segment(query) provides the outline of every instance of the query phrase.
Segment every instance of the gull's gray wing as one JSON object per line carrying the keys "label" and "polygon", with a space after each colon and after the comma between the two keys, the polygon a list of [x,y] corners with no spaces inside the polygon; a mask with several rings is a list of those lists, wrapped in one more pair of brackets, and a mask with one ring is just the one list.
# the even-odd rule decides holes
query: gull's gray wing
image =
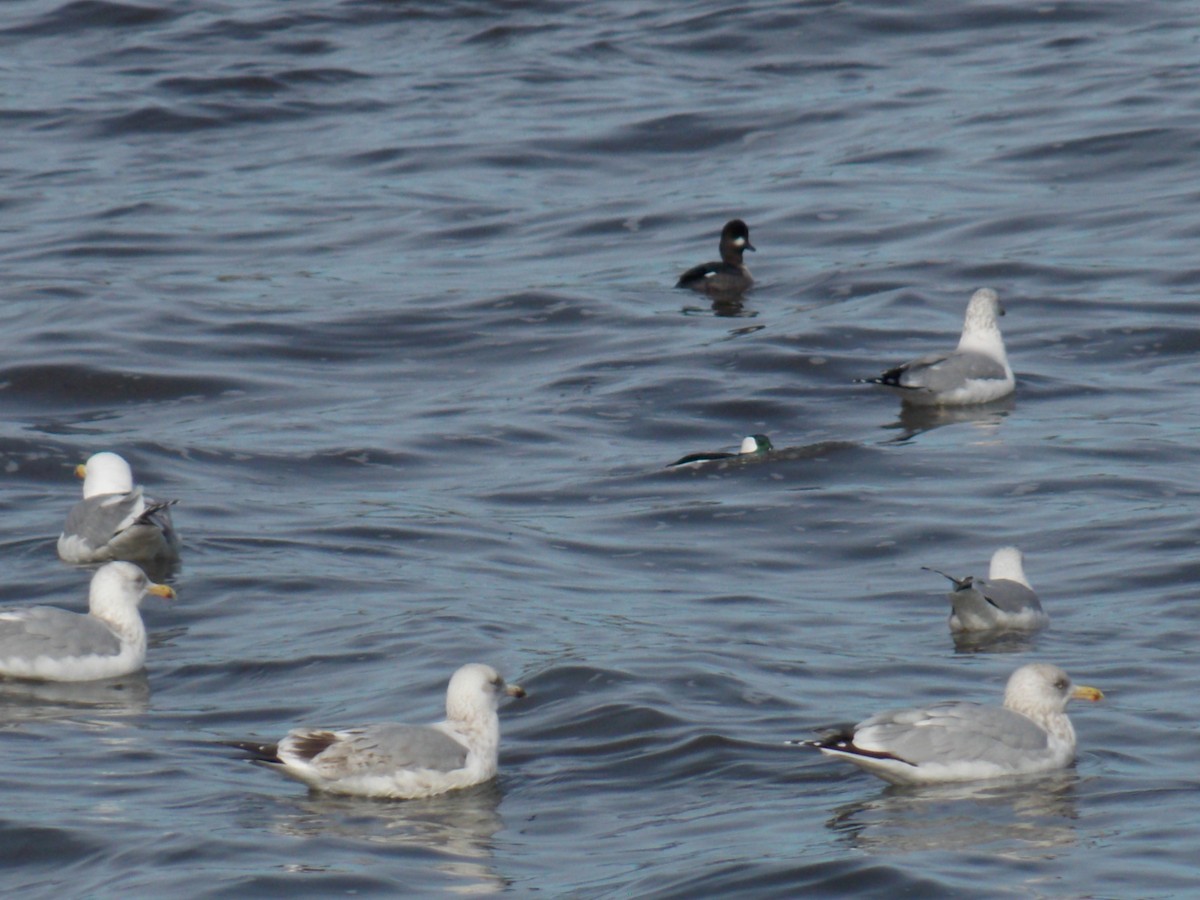
{"label": "gull's gray wing", "polygon": [[467,747],[443,732],[429,726],[382,724],[340,731],[294,730],[281,741],[278,748],[280,756],[295,755],[310,761],[324,777],[334,779],[357,775],[391,773],[404,768],[420,768],[446,772],[462,768],[465,764],[468,753]]}
{"label": "gull's gray wing", "polygon": [[31,659],[43,655],[58,658],[119,655],[121,649],[121,642],[106,625],[94,617],[52,607],[30,607],[13,610],[0,610],[0,660],[19,658]]}
{"label": "gull's gray wing", "polygon": [[952,629],[975,630],[986,630],[997,626],[1003,619],[1003,613],[989,601],[973,580],[968,577],[963,584],[948,595],[952,606],[950,625]]}
{"label": "gull's gray wing", "polygon": [[1011,615],[1023,612],[1042,612],[1042,606],[1035,592],[1021,583],[1007,579],[999,579],[992,581],[976,581],[975,586],[985,599],[1002,612]]}
{"label": "gull's gray wing", "polygon": [[889,386],[942,393],[954,390],[971,380],[1005,379],[1007,375],[1004,365],[988,355],[973,351],[954,351],[954,352],[929,354],[884,373],[877,381]]}
{"label": "gull's gray wing", "polygon": [[130,493],[101,495],[82,500],[75,504],[68,514],[63,533],[64,537],[82,540],[92,551],[102,547],[137,513],[143,503],[142,490],[137,488]]}
{"label": "gull's gray wing", "polygon": [[854,746],[877,754],[884,753],[915,765],[970,760],[991,762],[999,765],[1015,767],[1031,754],[1048,749],[1048,735],[1031,720],[1006,708],[965,702],[948,702],[929,707],[879,714],[859,724],[854,731]]}

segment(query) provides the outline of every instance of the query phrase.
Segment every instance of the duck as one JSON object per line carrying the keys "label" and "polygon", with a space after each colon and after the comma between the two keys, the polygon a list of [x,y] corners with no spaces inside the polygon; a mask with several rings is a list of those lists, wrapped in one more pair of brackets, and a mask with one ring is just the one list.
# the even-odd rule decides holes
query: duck
{"label": "duck", "polygon": [[763,434],[755,434],[744,437],[737,452],[701,452],[686,455],[665,467],[670,468],[696,466],[710,462],[731,459],[743,456],[762,455],[771,452],[774,448],[769,438]]}
{"label": "duck", "polygon": [[748,226],[742,219],[733,219],[726,223],[721,233],[719,245],[721,260],[698,265],[683,273],[676,284],[676,288],[686,288],[714,295],[735,295],[743,293],[753,285],[753,279],[743,260],[744,250],[756,251],[755,247],[751,244]]}

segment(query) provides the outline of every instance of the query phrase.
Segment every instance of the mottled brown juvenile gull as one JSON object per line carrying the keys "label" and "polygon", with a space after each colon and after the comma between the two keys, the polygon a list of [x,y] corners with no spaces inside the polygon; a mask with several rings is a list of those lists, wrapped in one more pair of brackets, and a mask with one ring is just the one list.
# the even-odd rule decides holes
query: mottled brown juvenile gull
{"label": "mottled brown juvenile gull", "polygon": [[1017,669],[1008,680],[1003,707],[986,706],[970,702],[944,702],[935,705],[878,714],[854,726],[840,729],[813,741],[793,741],[846,760],[893,784],[920,784],[964,781],[1038,773],[1064,768],[1075,758],[1076,734],[1064,708],[1071,698],[1098,701],[1104,696],[1098,689],[1081,685],[1073,687],[1070,678],[1057,666],[1037,662]]}
{"label": "mottled brown juvenile gull", "polygon": [[145,562],[174,560],[178,554],[178,539],[172,524],[169,508],[175,501],[158,502],[145,497],[141,486],[135,487],[131,470],[127,462],[117,454],[107,451],[94,454],[83,464],[76,468],[76,474],[83,478],[83,498],[70,511],[57,544],[58,554],[65,562],[83,564],[119,559]]}
{"label": "mottled brown juvenile gull", "polygon": [[867,382],[881,385],[899,394],[906,403],[923,406],[951,406],[986,403],[1009,395],[1015,389],[1015,377],[1009,364],[997,319],[1004,311],[994,290],[984,288],[976,291],[968,303],[963,330],[957,347],[953,352],[931,353],[887,371]]}
{"label": "mottled brown juvenile gull", "polygon": [[493,667],[474,663],[459,668],[450,679],[446,699],[446,719],[433,725],[379,724],[341,730],[295,728],[276,744],[237,742],[231,744],[252,754],[253,760],[319,790],[341,794],[398,799],[423,798],[475,785],[493,778],[497,772],[500,731],[497,709],[502,694],[521,698],[526,692],[518,685],[507,685]]}
{"label": "mottled brown juvenile gull", "polygon": [[147,592],[168,598],[176,596],[169,586],[152,583],[137,566],[127,562],[112,562],[98,569],[92,579],[89,592],[89,613],[82,614],[54,607],[0,608],[0,675],[28,679],[64,682],[90,681],[127,675],[142,668],[146,653],[146,633],[138,608],[141,599]]}
{"label": "mottled brown juvenile gull", "polygon": [[1023,567],[1023,555],[1018,548],[1009,546],[996,550],[991,560],[988,579],[983,581],[970,576],[960,579],[929,567],[924,568],[948,578],[955,586],[953,591],[948,595],[952,605],[949,621],[950,630],[954,633],[996,630],[1032,631],[1047,626],[1049,619],[1025,575]]}

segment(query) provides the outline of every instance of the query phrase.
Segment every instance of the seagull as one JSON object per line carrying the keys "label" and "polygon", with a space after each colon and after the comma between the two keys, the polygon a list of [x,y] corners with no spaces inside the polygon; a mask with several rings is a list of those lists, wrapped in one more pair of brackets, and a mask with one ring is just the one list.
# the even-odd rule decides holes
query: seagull
{"label": "seagull", "polygon": [[852,727],[841,728],[812,741],[791,741],[848,761],[892,784],[903,785],[966,781],[1046,772],[1067,767],[1075,757],[1076,736],[1064,707],[1071,698],[1098,702],[1104,695],[1097,688],[1073,684],[1064,671],[1053,664],[1035,663],[1019,667],[1009,678],[1002,707],[967,702],[945,702],[930,706],[877,714]]}
{"label": "seagull", "polygon": [[763,455],[775,449],[768,436],[761,434],[756,434],[745,437],[742,441],[738,452],[704,452],[689,454],[672,463],[668,464],[667,468],[695,466],[708,462],[731,459],[746,455]]}
{"label": "seagull", "polygon": [[446,720],[432,725],[378,724],[340,730],[297,727],[276,744],[229,742],[233,746],[251,753],[251,760],[307,784],[310,788],[333,793],[377,798],[410,799],[428,797],[486,782],[497,774],[500,731],[497,709],[502,693],[514,697],[525,697],[525,690],[516,684],[508,685],[493,667],[472,662],[459,668],[450,679],[446,699]]}
{"label": "seagull", "polygon": [[89,610],[86,614],[45,606],[0,609],[0,675],[17,678],[61,682],[91,681],[127,675],[143,668],[146,652],[146,633],[138,608],[141,598],[148,593],[171,599],[176,595],[170,586],[153,583],[137,565],[126,562],[111,562],[99,568],[92,577],[89,593]]}
{"label": "seagull", "polygon": [[687,288],[711,294],[726,295],[741,294],[753,285],[753,279],[743,261],[743,250],[757,250],[750,242],[748,225],[741,219],[734,219],[725,224],[721,234],[719,246],[721,261],[705,263],[694,267],[683,273],[676,284],[676,288]]}
{"label": "seagull", "polygon": [[865,382],[881,385],[899,394],[906,403],[921,406],[956,406],[991,402],[1012,393],[1015,388],[1015,377],[1009,364],[997,319],[1004,311],[994,290],[984,288],[976,291],[968,304],[963,330],[958,346],[953,352],[929,354],[889,370]]}
{"label": "seagull", "polygon": [[987,581],[977,580],[970,576],[960,579],[929,567],[921,567],[947,578],[954,584],[954,590],[948,595],[952,605],[949,621],[950,630],[957,633],[1001,629],[1032,631],[1045,627],[1049,621],[1037,595],[1026,578],[1023,568],[1023,555],[1018,548],[1009,546],[996,550],[992,557]]}
{"label": "seagull", "polygon": [[178,538],[172,523],[169,509],[176,501],[155,501],[145,497],[141,486],[134,486],[132,472],[127,462],[117,454],[107,451],[94,454],[83,464],[76,468],[76,475],[83,478],[83,498],[69,512],[57,545],[58,556],[67,563],[84,564],[118,559],[146,562],[175,560],[178,555]]}

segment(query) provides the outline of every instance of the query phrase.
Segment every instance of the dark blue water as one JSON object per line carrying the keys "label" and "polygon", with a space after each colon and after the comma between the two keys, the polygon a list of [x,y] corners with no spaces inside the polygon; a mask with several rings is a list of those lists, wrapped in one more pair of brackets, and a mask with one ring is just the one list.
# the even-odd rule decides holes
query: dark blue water
{"label": "dark blue water", "polygon": [[[0,19],[0,557],[0,602],[81,606],[89,574],[57,562],[53,545],[78,488],[70,468],[100,448],[120,451],[154,494],[173,498],[185,544],[176,604],[144,603],[152,640],[145,675],[100,686],[0,686],[0,883],[12,896],[297,896],[506,893],[516,896],[1191,896],[1197,880],[1197,514],[1200,183],[1200,13],[1181,3],[672,4],[532,2],[64,3],[8,2]],[[1109,698],[1073,712],[1081,749],[1075,769],[1030,783],[902,792],[782,741],[891,706],[944,698],[998,700],[1008,673],[1025,660],[1053,661]],[[437,719],[449,673],[472,659],[494,664],[531,694],[503,709],[502,773],[494,785],[424,802],[384,803],[323,797],[236,760],[216,740],[278,736],[294,725]],[[915,417],[857,379],[956,340],[968,296],[981,285],[999,290],[1017,394],[997,407]],[[1016,543],[1052,620],[1038,637],[994,647],[956,648],[946,627],[945,583],[919,567],[982,575],[993,549]],[[714,256],[721,224],[737,215],[750,222],[756,287],[738,307],[671,289],[681,270]],[[786,451],[766,460],[688,472],[661,468],[688,451],[731,448],[756,431]]]}

